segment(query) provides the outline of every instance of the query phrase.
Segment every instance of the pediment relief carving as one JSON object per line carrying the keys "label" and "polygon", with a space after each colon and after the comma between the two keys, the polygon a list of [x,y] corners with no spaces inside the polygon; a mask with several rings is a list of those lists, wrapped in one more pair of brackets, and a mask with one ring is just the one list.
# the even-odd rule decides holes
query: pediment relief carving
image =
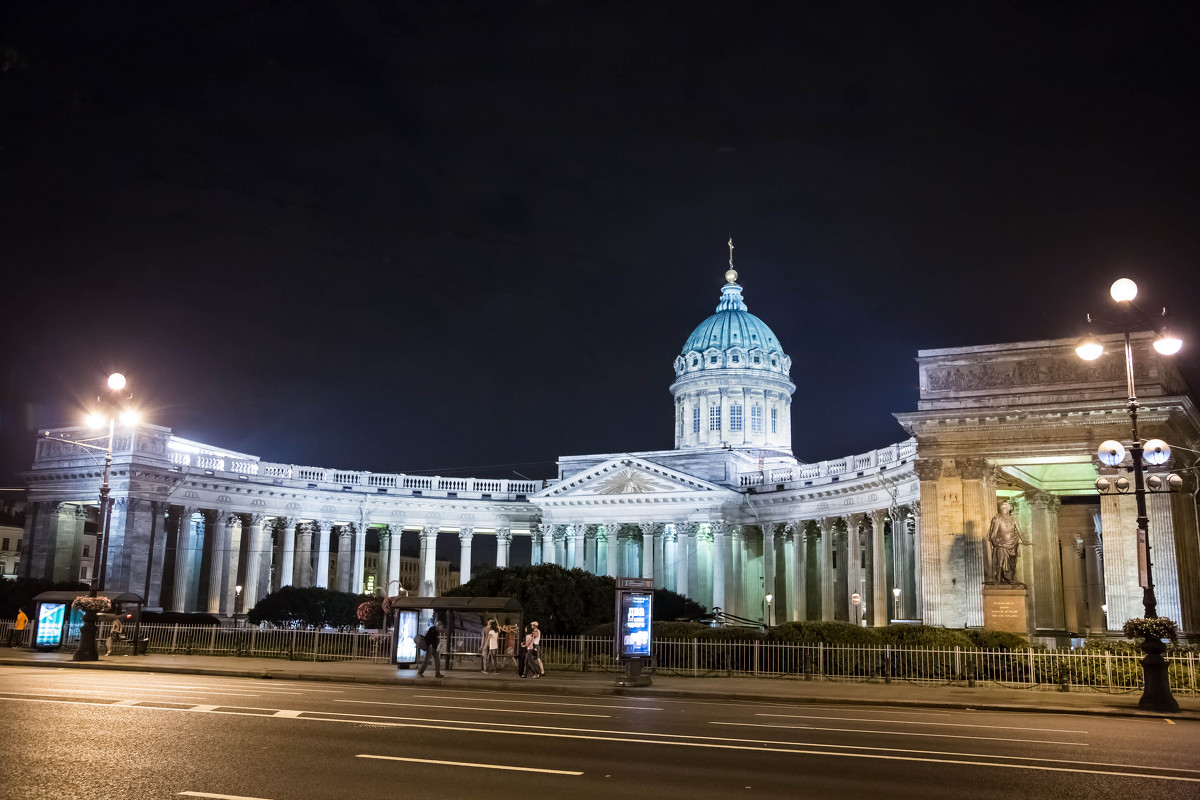
{"label": "pediment relief carving", "polygon": [[604,497],[641,497],[657,495],[669,495],[676,496],[720,491],[721,487],[635,458],[626,458],[600,464],[592,469],[547,488],[539,497],[546,499],[564,499],[569,500]]}

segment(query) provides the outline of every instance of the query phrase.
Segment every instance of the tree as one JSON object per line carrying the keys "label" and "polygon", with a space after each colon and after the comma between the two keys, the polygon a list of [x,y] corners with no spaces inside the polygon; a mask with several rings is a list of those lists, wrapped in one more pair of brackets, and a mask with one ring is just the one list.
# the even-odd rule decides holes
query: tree
{"label": "tree", "polygon": [[[568,570],[553,564],[522,566],[493,569],[478,575],[468,583],[448,591],[446,596],[483,597],[514,597],[521,603],[526,621],[537,620],[542,631],[547,634],[576,635],[604,623],[613,622],[616,582],[612,577],[596,575],[578,568]],[[697,616],[705,612],[705,608],[687,598],[665,589],[656,589],[655,594],[654,619],[672,619]]]}

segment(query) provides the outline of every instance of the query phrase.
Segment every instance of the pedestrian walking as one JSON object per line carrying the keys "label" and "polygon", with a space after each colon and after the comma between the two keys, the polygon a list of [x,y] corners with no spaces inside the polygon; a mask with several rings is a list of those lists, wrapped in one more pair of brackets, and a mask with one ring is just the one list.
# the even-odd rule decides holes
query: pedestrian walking
{"label": "pedestrian walking", "polygon": [[538,622],[534,621],[527,627],[526,646],[526,675],[532,674],[535,679],[544,676],[544,666],[541,660],[539,646],[541,637]]}
{"label": "pedestrian walking", "polygon": [[113,653],[116,641],[123,638],[123,627],[121,617],[117,616],[110,627],[106,643],[107,650],[106,655],[111,656]]}
{"label": "pedestrian walking", "polygon": [[443,677],[440,668],[440,661],[438,655],[438,650],[441,639],[442,623],[440,619],[434,622],[424,634],[425,644],[425,653],[423,662],[417,674],[422,677],[431,660],[434,665],[436,677]]}
{"label": "pedestrian walking", "polygon": [[488,620],[488,625],[485,635],[483,672],[493,674],[498,673],[497,658],[499,650],[499,630],[495,619]]}
{"label": "pedestrian walking", "polygon": [[[24,645],[25,631],[28,625],[29,618],[24,609],[19,609],[15,625],[10,631],[7,642],[7,646],[11,647]],[[16,643],[14,646],[14,637]]]}

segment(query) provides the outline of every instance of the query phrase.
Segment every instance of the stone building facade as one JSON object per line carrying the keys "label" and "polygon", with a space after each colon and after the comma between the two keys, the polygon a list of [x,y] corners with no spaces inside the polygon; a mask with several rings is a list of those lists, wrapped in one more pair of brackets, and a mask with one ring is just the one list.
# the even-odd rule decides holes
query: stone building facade
{"label": "stone building facade", "polygon": [[[917,410],[895,415],[909,438],[873,451],[815,463],[799,462],[792,454],[790,359],[769,327],[750,313],[731,269],[716,310],[689,337],[675,362],[674,450],[561,457],[553,480],[533,481],[429,477],[288,465],[177,437],[167,428],[143,424],[117,435],[107,586],[142,593],[150,606],[232,614],[235,584],[244,585],[245,607],[283,584],[440,594],[454,578],[435,555],[438,537],[457,538],[463,583],[471,579],[473,545],[481,537],[495,538],[495,565],[550,562],[615,576],[641,576],[730,614],[765,620],[847,620],[882,626],[899,619],[953,627],[983,626],[988,524],[1002,499],[1014,503],[1019,526],[1031,542],[1018,560],[1030,635],[1058,638],[1102,633],[1141,613],[1133,541],[1133,496],[1097,496],[1097,445],[1128,434],[1123,365],[1112,358],[1080,362],[1069,339],[923,351],[917,357],[921,391]],[[41,437],[30,472],[24,574],[55,577],[78,573],[88,513],[94,516],[101,467],[69,440],[84,433],[65,427]],[[1160,614],[1173,617],[1187,634],[1200,635],[1200,543],[1194,471],[1185,473],[1185,491],[1151,496],[1151,535]],[[1200,415],[1178,372],[1139,335],[1134,339],[1144,436],[1161,436],[1184,451],[1200,451]],[[416,537],[419,558],[400,558],[399,537]]]}

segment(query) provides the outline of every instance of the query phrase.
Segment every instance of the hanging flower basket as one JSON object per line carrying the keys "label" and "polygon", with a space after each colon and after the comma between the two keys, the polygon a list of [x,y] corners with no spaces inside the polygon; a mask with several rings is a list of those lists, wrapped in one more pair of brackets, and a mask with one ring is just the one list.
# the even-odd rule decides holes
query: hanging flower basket
{"label": "hanging flower basket", "polygon": [[72,603],[72,608],[81,610],[85,613],[105,613],[111,610],[112,606],[111,602],[108,597],[98,596],[94,597],[85,595],[76,597]]}
{"label": "hanging flower basket", "polygon": [[1141,638],[1159,640],[1168,639],[1173,642],[1177,640],[1177,625],[1173,620],[1163,617],[1157,618],[1132,618],[1125,622],[1123,629],[1125,636],[1131,639]]}

